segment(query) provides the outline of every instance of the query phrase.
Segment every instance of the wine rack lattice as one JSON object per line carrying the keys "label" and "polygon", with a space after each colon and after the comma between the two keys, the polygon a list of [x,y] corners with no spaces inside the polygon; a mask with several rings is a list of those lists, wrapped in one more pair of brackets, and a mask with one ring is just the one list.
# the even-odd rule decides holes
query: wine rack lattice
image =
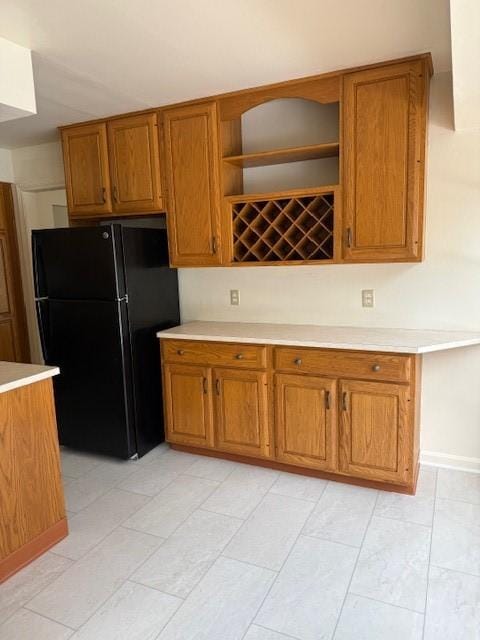
{"label": "wine rack lattice", "polygon": [[234,257],[234,262],[266,262],[318,260],[333,259],[334,193],[325,193],[320,195],[298,196],[267,200],[236,202],[232,204]]}

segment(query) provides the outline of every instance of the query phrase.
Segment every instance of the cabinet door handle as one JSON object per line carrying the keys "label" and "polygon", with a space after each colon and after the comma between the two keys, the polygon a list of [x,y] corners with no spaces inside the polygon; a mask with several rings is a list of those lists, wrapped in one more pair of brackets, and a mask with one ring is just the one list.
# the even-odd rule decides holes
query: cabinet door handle
{"label": "cabinet door handle", "polygon": [[350,226],[346,231],[346,243],[348,248],[351,248],[352,246],[352,230]]}
{"label": "cabinet door handle", "polygon": [[302,360],[301,358],[297,358],[294,360],[294,364],[299,366],[300,365],[302,364]]}
{"label": "cabinet door handle", "polygon": [[178,349],[177,351],[177,355],[180,355],[181,356],[185,354],[185,351],[181,349]]}
{"label": "cabinet door handle", "polygon": [[215,254],[217,253],[217,241],[215,236],[212,236],[212,253]]}
{"label": "cabinet door handle", "polygon": [[106,202],[106,191],[105,187],[102,187],[101,190],[101,196],[100,196],[103,203],[104,205]]}
{"label": "cabinet door handle", "polygon": [[203,379],[203,390],[204,394],[207,394],[208,392],[208,388],[207,379],[205,376]]}
{"label": "cabinet door handle", "polygon": [[347,392],[343,392],[342,395],[342,409],[343,411],[347,411],[348,407],[347,400],[348,400],[348,396]]}
{"label": "cabinet door handle", "polygon": [[118,203],[118,194],[116,185],[114,185],[113,188],[112,192],[114,201],[117,203]]}
{"label": "cabinet door handle", "polygon": [[242,360],[244,358],[243,354],[239,353],[240,354],[235,355],[235,359],[240,360]]}
{"label": "cabinet door handle", "polygon": [[219,379],[216,379],[215,384],[216,393],[219,397],[220,393],[220,383]]}
{"label": "cabinet door handle", "polygon": [[374,364],[372,367],[372,371],[376,372],[380,371],[381,367],[379,364]]}
{"label": "cabinet door handle", "polygon": [[330,409],[331,403],[330,405],[330,400],[331,396],[330,391],[326,390],[325,393],[325,407],[328,411]]}

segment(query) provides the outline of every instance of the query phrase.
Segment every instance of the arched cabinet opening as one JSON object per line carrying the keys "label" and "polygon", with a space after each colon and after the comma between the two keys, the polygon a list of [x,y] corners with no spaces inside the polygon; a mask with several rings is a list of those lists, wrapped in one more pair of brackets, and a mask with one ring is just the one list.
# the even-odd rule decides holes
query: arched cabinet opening
{"label": "arched cabinet opening", "polygon": [[240,264],[318,262],[332,261],[334,257],[335,199],[339,182],[340,135],[339,130],[339,102],[330,102],[325,104],[311,99],[282,98],[267,101],[245,111],[234,119],[221,122],[223,193],[231,225],[232,263]]}

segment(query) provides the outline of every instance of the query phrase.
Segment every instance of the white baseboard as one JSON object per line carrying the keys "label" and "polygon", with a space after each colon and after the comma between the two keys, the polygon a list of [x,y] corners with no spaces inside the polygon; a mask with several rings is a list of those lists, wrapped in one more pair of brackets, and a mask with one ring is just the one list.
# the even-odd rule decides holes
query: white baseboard
{"label": "white baseboard", "polygon": [[423,450],[420,453],[420,463],[425,465],[437,467],[471,472],[480,473],[480,458],[473,458]]}

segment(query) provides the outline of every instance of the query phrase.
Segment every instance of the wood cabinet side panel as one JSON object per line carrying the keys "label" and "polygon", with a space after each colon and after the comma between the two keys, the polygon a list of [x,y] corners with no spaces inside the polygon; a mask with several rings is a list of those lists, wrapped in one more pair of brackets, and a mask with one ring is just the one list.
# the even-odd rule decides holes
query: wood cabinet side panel
{"label": "wood cabinet side panel", "polygon": [[51,380],[46,380],[0,394],[0,502],[2,506],[2,516],[0,520],[0,559],[3,559],[49,529],[65,517],[65,509],[60,467],[59,452],[52,385]]}

